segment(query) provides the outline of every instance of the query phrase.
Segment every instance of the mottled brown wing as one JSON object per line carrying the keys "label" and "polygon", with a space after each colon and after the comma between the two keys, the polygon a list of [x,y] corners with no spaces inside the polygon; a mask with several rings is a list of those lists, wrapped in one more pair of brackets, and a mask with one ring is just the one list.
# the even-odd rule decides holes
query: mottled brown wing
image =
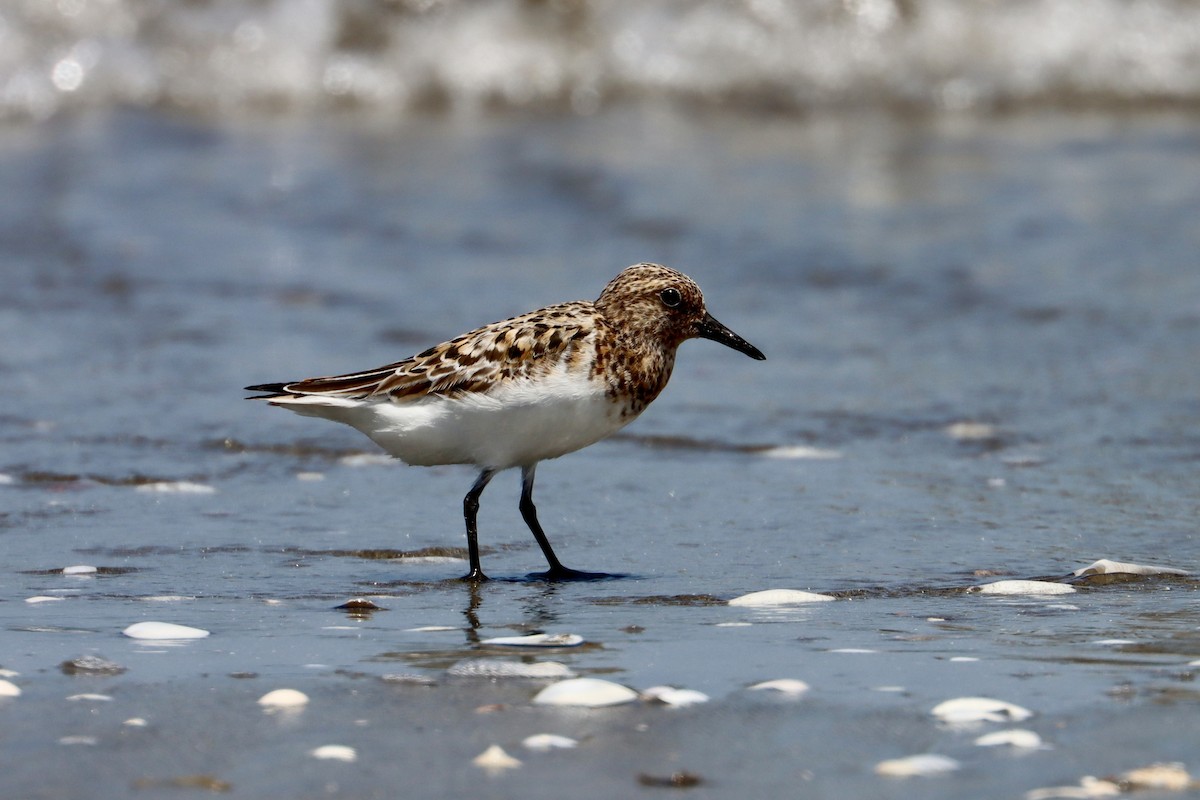
{"label": "mottled brown wing", "polygon": [[515,377],[535,376],[548,371],[564,358],[573,359],[580,343],[593,333],[597,324],[597,315],[591,303],[576,302],[553,306],[485,326],[428,349],[410,358],[365,372],[310,379],[283,385],[278,389],[288,394],[329,395],[353,399],[383,395],[400,402],[430,395],[453,396],[486,391],[496,382]]}

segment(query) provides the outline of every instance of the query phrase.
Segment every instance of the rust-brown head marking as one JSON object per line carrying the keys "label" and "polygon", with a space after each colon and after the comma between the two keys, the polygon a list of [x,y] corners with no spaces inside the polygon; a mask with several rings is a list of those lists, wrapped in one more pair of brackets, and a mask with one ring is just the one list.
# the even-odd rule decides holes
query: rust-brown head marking
{"label": "rust-brown head marking", "polygon": [[614,327],[619,337],[643,346],[654,345],[672,352],[685,340],[698,337],[714,340],[758,360],[766,358],[759,350],[720,323],[707,312],[701,290],[689,277],[677,271],[658,264],[643,263],[626,268],[607,285],[594,305]]}

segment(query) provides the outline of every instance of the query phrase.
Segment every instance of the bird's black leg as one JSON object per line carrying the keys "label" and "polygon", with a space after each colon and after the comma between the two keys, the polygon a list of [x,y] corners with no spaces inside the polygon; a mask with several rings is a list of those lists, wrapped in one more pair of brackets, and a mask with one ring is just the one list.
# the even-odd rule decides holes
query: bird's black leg
{"label": "bird's black leg", "polygon": [[522,468],[522,489],[519,507],[523,518],[533,534],[549,565],[549,570],[543,573],[536,573],[530,576],[550,580],[596,580],[613,577],[609,574],[586,572],[567,568],[557,558],[538,520],[536,508],[532,498],[536,464]]}
{"label": "bird's black leg", "polygon": [[495,474],[495,470],[485,469],[481,473],[464,499],[463,505],[467,536],[469,560],[469,573],[461,579],[476,582],[489,580],[481,568],[478,543],[477,518],[481,494]]}

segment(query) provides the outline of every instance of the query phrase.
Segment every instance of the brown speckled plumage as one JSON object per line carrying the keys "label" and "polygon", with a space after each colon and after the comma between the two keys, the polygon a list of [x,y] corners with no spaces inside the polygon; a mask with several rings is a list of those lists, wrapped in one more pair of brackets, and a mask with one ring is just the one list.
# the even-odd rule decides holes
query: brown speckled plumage
{"label": "brown speckled plumage", "polygon": [[[638,416],[661,392],[670,378],[678,345],[697,334],[694,328],[706,315],[702,292],[688,276],[658,264],[639,264],[625,270],[611,281],[595,302],[577,301],[554,305],[478,328],[409,358],[365,372],[316,378],[270,387],[281,394],[330,395],[351,399],[386,398],[394,402],[404,402],[432,395],[453,398],[476,392],[489,392],[508,380],[538,380],[562,361],[571,372],[580,371],[604,381],[606,392],[626,421]],[[678,290],[682,300],[676,308],[665,307],[659,294],[668,287]]]}

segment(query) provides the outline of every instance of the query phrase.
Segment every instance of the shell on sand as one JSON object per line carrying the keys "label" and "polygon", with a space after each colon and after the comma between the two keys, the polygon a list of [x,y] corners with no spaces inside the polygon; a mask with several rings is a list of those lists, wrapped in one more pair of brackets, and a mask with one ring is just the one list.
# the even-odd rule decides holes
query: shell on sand
{"label": "shell on sand", "polygon": [[947,773],[959,769],[960,765],[956,760],[946,756],[935,754],[919,754],[906,757],[886,760],[878,763],[873,770],[878,774],[889,777],[920,777]]}
{"label": "shell on sand", "polygon": [[931,710],[931,714],[944,722],[953,723],[998,722],[1018,722],[1029,718],[1034,714],[1026,708],[1004,701],[983,697],[960,697],[941,702]]}
{"label": "shell on sand", "polygon": [[571,706],[594,708],[628,703],[638,699],[638,694],[630,688],[606,680],[591,678],[576,678],[558,682],[540,691],[533,699],[533,703],[540,705]]}
{"label": "shell on sand", "polygon": [[735,598],[729,601],[729,606],[750,607],[765,607],[802,604],[835,600],[832,596],[792,589],[773,589],[750,593]]}

